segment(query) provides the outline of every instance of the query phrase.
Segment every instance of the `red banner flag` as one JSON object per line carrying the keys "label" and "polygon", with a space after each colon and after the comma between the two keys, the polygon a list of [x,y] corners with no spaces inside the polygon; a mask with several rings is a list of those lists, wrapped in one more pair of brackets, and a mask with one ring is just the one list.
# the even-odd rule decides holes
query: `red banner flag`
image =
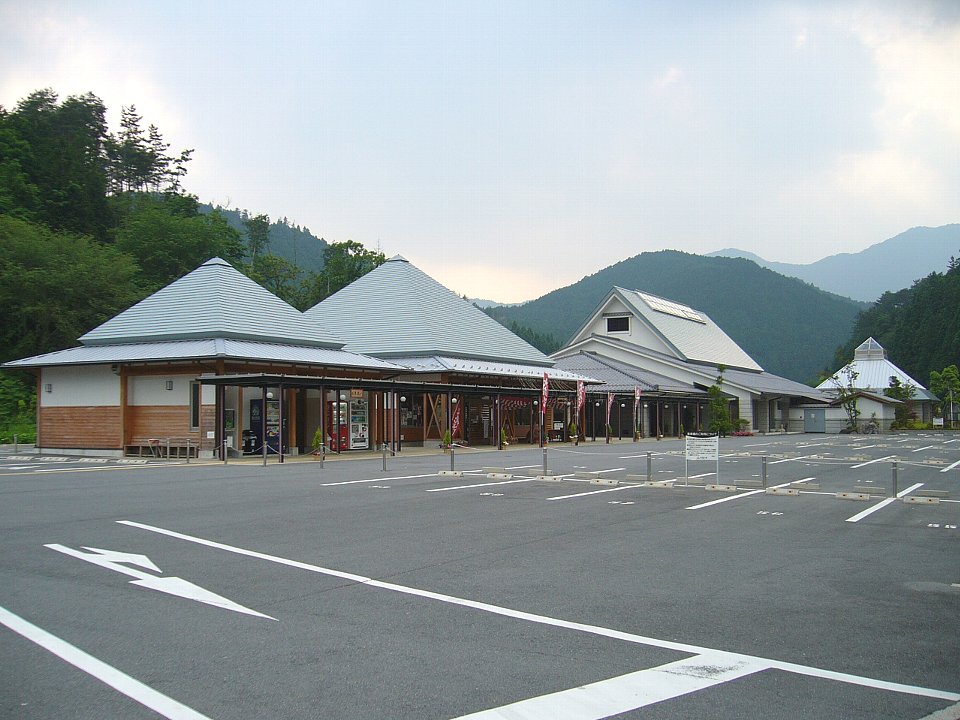
{"label": "red banner flag", "polygon": [[458,438],[459,433],[462,422],[462,404],[457,402],[452,419],[452,430],[451,432],[452,438]]}
{"label": "red banner flag", "polygon": [[583,408],[585,404],[586,398],[585,386],[584,381],[578,379],[577,386],[577,415],[579,415]]}
{"label": "red banner flag", "polygon": [[613,392],[608,392],[607,400],[606,417],[606,425],[610,427],[610,420],[611,410],[613,405],[615,401],[615,396]]}
{"label": "red banner flag", "polygon": [[549,396],[549,379],[547,373],[544,373],[543,380],[542,390],[541,407],[545,409]]}

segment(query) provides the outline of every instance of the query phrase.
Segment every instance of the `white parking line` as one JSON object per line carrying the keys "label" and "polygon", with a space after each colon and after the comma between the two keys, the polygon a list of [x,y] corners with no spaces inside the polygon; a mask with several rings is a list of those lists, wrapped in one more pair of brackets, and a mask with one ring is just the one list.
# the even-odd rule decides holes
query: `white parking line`
{"label": "white parking line", "polygon": [[527,482],[531,482],[533,478],[520,478],[522,479],[517,479],[495,482],[482,483],[476,484],[427,489],[425,492],[442,492],[475,488]]}
{"label": "white parking line", "polygon": [[891,455],[864,462],[856,465],[851,466],[851,469],[856,469],[864,467],[873,464],[887,461],[896,459],[896,456]]}
{"label": "white parking line", "polygon": [[918,452],[935,447],[934,445],[930,445],[928,446],[924,446],[910,451],[914,453]]}
{"label": "white parking line", "polygon": [[623,485],[614,487],[562,496],[549,497],[547,500],[552,501],[559,500],[563,500],[581,497],[627,489],[634,489],[639,486],[633,485]]}
{"label": "white parking line", "polygon": [[960,693],[908,685],[848,674],[819,668],[713,649],[675,641],[649,637],[603,627],[565,620],[407,586],[387,582],[250,550],[133,521],[121,520],[117,523],[204,546],[312,572],[351,580],[361,584],[468,608],[496,615],[643,645],[698,655],[708,655],[733,661],[742,660],[746,662],[766,664],[770,668],[807,676],[827,679],[856,685],[957,702],[960,698]]}
{"label": "white parking line", "polygon": [[361,480],[355,480],[326,483],[321,483],[320,487],[328,487],[344,485],[371,483],[379,483],[393,480],[410,479],[417,479],[431,477],[437,477],[436,472],[418,475],[402,476]]}
{"label": "white parking line", "polygon": [[924,485],[924,483],[918,483],[898,493],[896,497],[887,498],[876,504],[847,519],[846,522],[855,523],[888,505],[905,496]]}
{"label": "white parking line", "polygon": [[807,459],[814,457],[813,455],[807,455],[805,456],[801,456],[793,458],[787,458],[774,461],[768,463],[768,465],[773,465],[793,461],[797,461]]}
{"label": "white parking line", "polygon": [[[686,508],[689,510],[696,510],[755,495],[765,493],[767,489],[758,489],[732,495]],[[804,482],[812,480],[815,478],[804,478],[806,479],[792,481],[771,487],[776,488],[780,488],[788,486],[794,483]]]}
{"label": "white parking line", "polygon": [[960,466],[960,460],[958,460],[947,467],[939,471],[942,473],[948,472],[948,471]]}
{"label": "white parking line", "polygon": [[0,606],[0,622],[14,632],[36,644],[70,664],[137,702],[172,720],[209,720],[208,717],[159,692],[65,641],[38,627]]}
{"label": "white parking line", "polygon": [[463,716],[454,720],[509,720],[541,718],[550,718],[554,720],[599,720],[701,690],[768,669],[770,664],[738,658],[734,659],[723,653],[708,653],[687,658],[660,666],[570,689]]}

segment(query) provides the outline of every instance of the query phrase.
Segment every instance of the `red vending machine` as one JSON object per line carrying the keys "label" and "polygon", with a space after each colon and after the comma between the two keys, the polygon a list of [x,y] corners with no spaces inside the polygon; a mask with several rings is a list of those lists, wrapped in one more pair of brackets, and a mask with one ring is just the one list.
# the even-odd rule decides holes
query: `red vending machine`
{"label": "red vending machine", "polygon": [[348,402],[327,401],[326,420],[327,426],[326,430],[328,447],[331,452],[336,452],[350,449],[349,437],[350,433],[350,418],[348,412]]}

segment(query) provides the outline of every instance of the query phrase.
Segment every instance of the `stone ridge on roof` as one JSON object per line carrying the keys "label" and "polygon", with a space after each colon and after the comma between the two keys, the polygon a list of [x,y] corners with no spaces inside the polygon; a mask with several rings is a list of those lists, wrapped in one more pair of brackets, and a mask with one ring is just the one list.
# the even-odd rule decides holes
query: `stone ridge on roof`
{"label": "stone ridge on roof", "polygon": [[342,349],[344,343],[314,323],[306,322],[300,312],[241,273],[221,258],[212,258],[191,272],[166,286],[82,336],[79,341],[85,345],[96,345],[219,337]]}
{"label": "stone ridge on roof", "polygon": [[396,256],[305,312],[306,318],[346,341],[347,348],[355,352],[381,357],[442,355],[485,360],[524,363],[552,367],[552,360],[469,302],[444,286],[400,256]]}

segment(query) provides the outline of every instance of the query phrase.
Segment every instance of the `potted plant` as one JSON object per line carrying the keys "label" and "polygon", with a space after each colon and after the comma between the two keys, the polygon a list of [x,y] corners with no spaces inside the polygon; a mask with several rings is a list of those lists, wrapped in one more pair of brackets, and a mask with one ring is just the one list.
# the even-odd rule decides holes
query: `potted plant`
{"label": "potted plant", "polygon": [[505,446],[509,445],[507,437],[507,433],[506,428],[501,428],[500,434],[501,436],[501,445]]}
{"label": "potted plant", "polygon": [[448,428],[444,434],[441,445],[445,452],[449,450],[452,444],[452,436],[451,432]]}
{"label": "potted plant", "polygon": [[312,440],[313,455],[315,459],[324,453],[324,433],[322,428],[317,428]]}
{"label": "potted plant", "polygon": [[578,428],[576,422],[571,422],[569,428],[569,433],[571,438],[574,439],[575,445],[578,446],[579,440]]}

